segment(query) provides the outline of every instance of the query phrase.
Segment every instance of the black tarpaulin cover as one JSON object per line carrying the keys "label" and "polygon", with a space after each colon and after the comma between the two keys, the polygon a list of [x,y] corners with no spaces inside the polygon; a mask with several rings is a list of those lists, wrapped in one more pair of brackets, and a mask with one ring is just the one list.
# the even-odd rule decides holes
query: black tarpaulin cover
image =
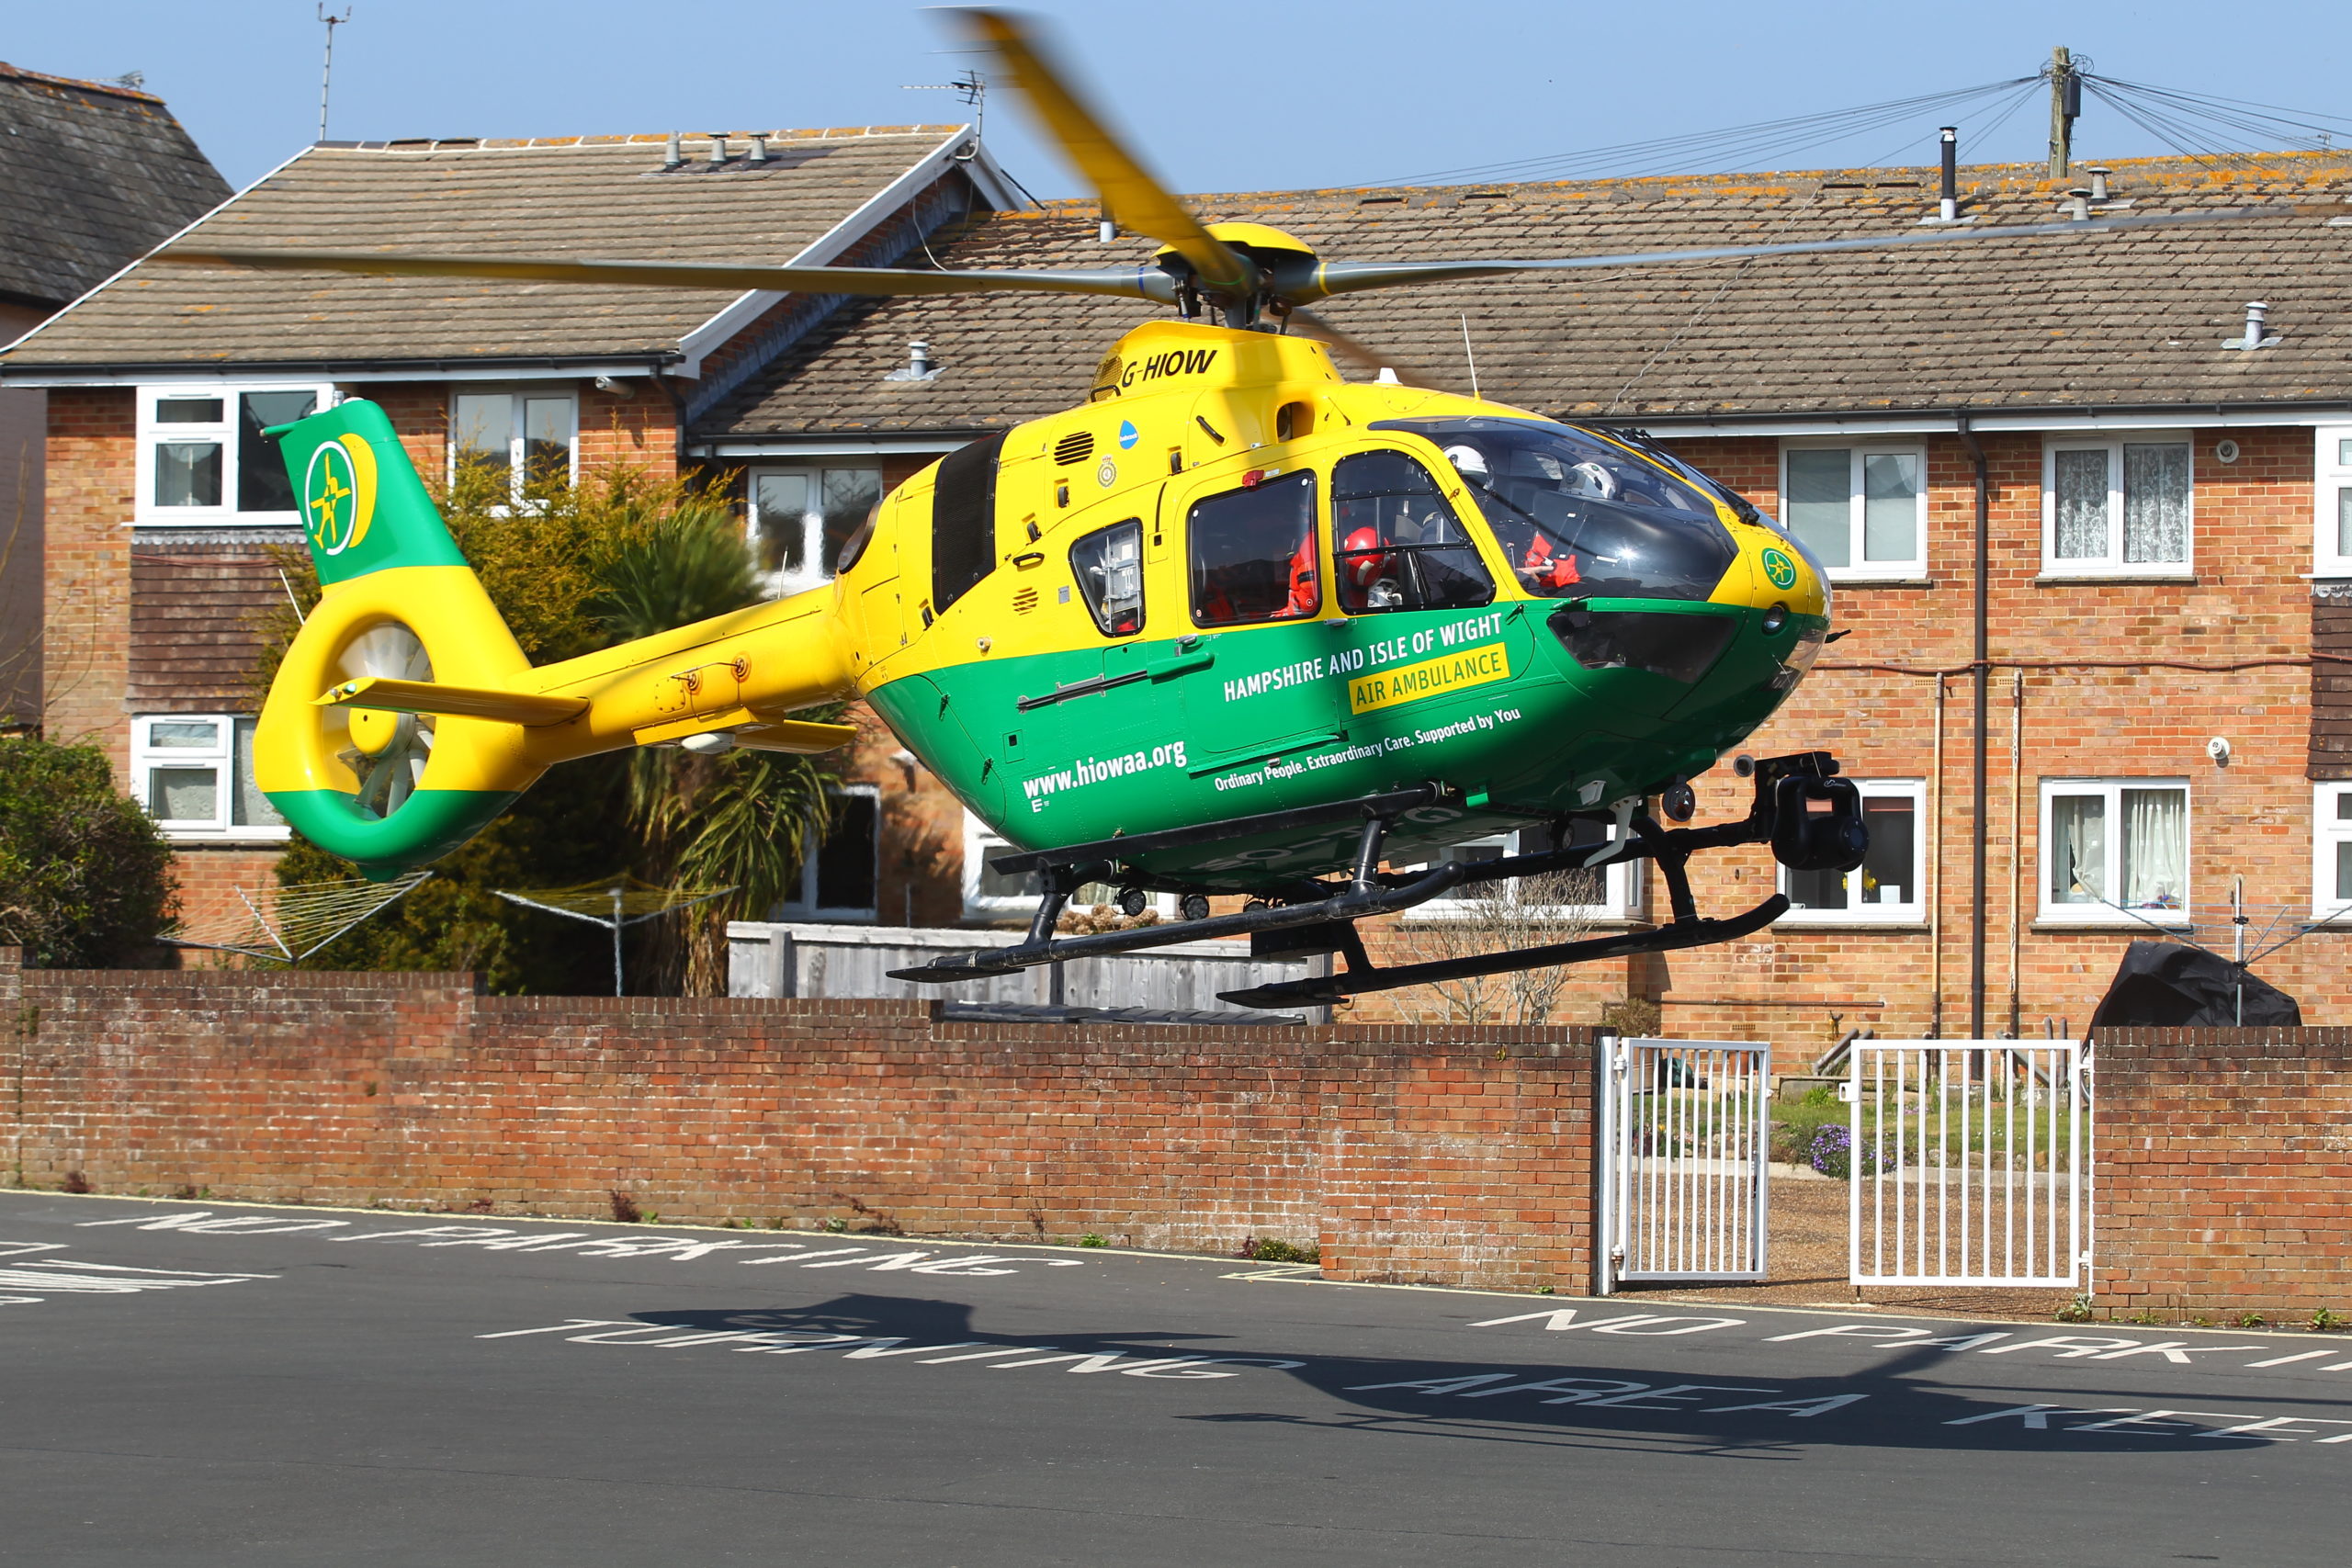
{"label": "black tarpaulin cover", "polygon": [[[2108,991],[2091,1020],[2091,1028],[2167,1027],[2299,1027],[2302,1022],[2297,1000],[2249,973],[2242,978],[2232,962],[2204,950],[2177,943],[2137,941],[2132,942]],[[2243,1013],[2238,993],[2243,985]]]}

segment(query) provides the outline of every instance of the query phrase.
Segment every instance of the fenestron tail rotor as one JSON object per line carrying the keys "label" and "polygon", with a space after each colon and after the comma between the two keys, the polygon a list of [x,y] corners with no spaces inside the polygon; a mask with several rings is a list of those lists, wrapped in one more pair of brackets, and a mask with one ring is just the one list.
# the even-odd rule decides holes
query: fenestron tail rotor
{"label": "fenestron tail rotor", "polygon": [[[361,810],[378,818],[389,818],[414,793],[435,743],[433,716],[375,709],[322,707],[316,721],[331,728],[341,725],[350,743],[335,752],[357,780],[356,801]],[[348,680],[373,677],[413,682],[431,682],[434,671],[424,643],[406,625],[390,622],[378,625],[354,637],[335,660],[335,670]]]}

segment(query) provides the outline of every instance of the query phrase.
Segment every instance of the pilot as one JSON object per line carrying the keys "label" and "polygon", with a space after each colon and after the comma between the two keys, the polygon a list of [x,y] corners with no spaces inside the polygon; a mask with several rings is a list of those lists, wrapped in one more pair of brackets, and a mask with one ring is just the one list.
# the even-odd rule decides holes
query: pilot
{"label": "pilot", "polygon": [[[1554,594],[1582,581],[1572,548],[1506,504],[1507,510],[1487,507],[1498,541],[1502,544],[1518,577],[1530,592]],[[1445,447],[1443,455],[1474,488],[1492,491],[1493,480],[1484,454],[1467,444]],[[1596,488],[1595,475],[1604,484],[1608,477],[1592,464],[1578,464],[1564,488],[1576,494],[1607,494]]]}

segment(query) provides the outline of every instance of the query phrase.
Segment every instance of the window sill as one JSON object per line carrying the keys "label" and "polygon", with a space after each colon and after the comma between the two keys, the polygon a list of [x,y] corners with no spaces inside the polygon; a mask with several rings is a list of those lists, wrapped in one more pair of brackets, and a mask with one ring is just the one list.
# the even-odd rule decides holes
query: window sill
{"label": "window sill", "polygon": [[288,830],[246,829],[232,832],[222,832],[200,829],[178,829],[165,828],[161,830],[166,842],[175,849],[211,848],[234,849],[277,848],[288,845],[292,838]]}
{"label": "window sill", "polygon": [[2034,933],[2106,933],[2162,931],[2165,932],[2183,931],[2191,929],[2191,920],[2185,912],[2168,919],[2072,919],[2043,915],[2033,921],[2028,929]]}
{"label": "window sill", "polygon": [[2075,570],[2062,572],[2045,571],[2032,580],[2036,586],[2093,585],[2196,585],[2199,580],[2192,570],[2185,569],[2176,571],[2150,570],[2102,572]]}
{"label": "window sill", "polygon": [[1831,587],[1905,587],[1927,588],[1934,586],[1934,580],[1926,575],[1873,573],[1845,575],[1834,570],[1827,575]]}
{"label": "window sill", "polygon": [[[1402,917],[1401,924],[1408,929],[1440,927],[1478,918],[1476,912],[1419,908],[1407,911]],[[1582,923],[1593,931],[1616,931],[1650,929],[1652,923],[1644,917],[1619,913],[1612,913],[1584,918]]]}
{"label": "window sill", "polygon": [[1933,929],[1922,918],[1915,916],[1895,919],[1878,919],[1822,915],[1805,915],[1792,911],[1774,922],[1772,930],[1826,931],[1846,933],[1898,934],[1928,934]]}

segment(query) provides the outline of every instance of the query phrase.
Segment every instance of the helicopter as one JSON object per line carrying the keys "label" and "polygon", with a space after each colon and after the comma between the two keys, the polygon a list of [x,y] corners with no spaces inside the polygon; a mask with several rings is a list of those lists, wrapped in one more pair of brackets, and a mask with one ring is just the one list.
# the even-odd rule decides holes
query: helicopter
{"label": "helicopter", "polygon": [[[432,862],[468,840],[556,762],[644,745],[822,753],[855,731],[795,715],[857,696],[1012,850],[990,863],[1044,889],[1022,942],[895,973],[942,985],[1200,938],[1248,936],[1258,956],[1338,953],[1332,973],[1225,994],[1245,1007],[1317,1004],[1396,987],[1730,941],[1766,928],[1789,908],[1781,893],[1722,919],[1700,915],[1688,868],[1701,851],[1760,842],[1792,870],[1851,870],[1868,847],[1858,791],[1826,752],[1736,760],[1751,797],[1743,818],[1696,828],[1693,781],[1736,748],[1792,695],[1832,634],[1826,574],[1803,544],[1747,501],[1645,438],[1396,380],[1348,381],[1334,358],[1377,359],[1306,307],[1361,290],[1516,274],[2111,230],[2224,215],[2196,213],[1529,261],[1340,262],[1267,225],[1202,222],[1116,139],[1023,18],[979,9],[953,14],[996,58],[1120,224],[1162,243],[1149,266],[972,272],[167,247],[153,259],[185,265],[886,296],[1012,291],[1128,296],[1175,310],[1126,333],[1098,362],[1085,402],[957,449],[885,496],[842,547],[829,585],[548,666],[532,667],[455,544],[381,408],[356,398],[276,428],[323,592],[281,663],[255,732],[255,782],[296,830],[379,879]],[[1635,860],[1658,867],[1671,917],[1654,928],[1430,963],[1374,966],[1355,924],[1478,884]],[[1131,916],[1155,893],[1176,896],[1182,920],[1081,935],[1056,934],[1072,893],[1104,882]],[[1513,831],[1521,852],[1469,862],[1447,851]]]}

